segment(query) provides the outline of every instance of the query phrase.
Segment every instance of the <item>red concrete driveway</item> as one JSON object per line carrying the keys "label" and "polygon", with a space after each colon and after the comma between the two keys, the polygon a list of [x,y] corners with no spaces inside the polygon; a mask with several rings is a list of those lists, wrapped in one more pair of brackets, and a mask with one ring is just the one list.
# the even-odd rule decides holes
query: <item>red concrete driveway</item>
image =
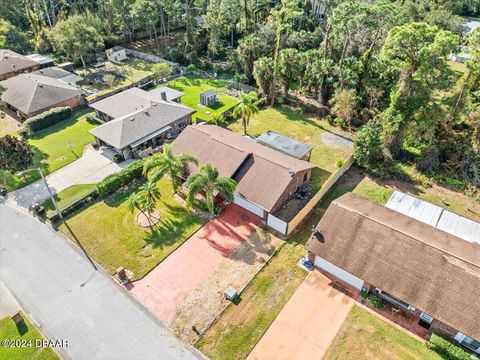
{"label": "red concrete driveway", "polygon": [[[249,355],[247,360],[307,360],[322,359],[346,318],[355,300],[333,284],[331,280],[317,270],[313,270],[302,283]],[[353,297],[357,296],[359,291],[354,291]]]}
{"label": "red concrete driveway", "polygon": [[138,299],[142,303],[167,324],[171,322],[176,312],[177,306],[200,284],[219,266],[221,262],[231,254],[255,229],[260,220],[259,217],[236,205],[229,205],[219,217],[211,220],[142,279],[126,285],[127,287]]}

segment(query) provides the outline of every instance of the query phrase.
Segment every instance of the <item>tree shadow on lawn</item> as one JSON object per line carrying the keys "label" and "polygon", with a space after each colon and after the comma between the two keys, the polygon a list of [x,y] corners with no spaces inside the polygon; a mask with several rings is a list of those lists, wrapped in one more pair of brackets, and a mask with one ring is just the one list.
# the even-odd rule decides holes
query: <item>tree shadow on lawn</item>
{"label": "tree shadow on lawn", "polygon": [[[185,237],[186,230],[197,224],[199,227],[205,223],[200,216],[195,215],[189,210],[181,206],[177,206],[169,204],[165,204],[165,210],[160,212],[160,221],[156,226],[148,230],[144,238],[145,242],[155,248],[162,248],[173,244],[177,242],[182,243],[189,237],[192,235]],[[164,214],[168,211],[168,215]]]}

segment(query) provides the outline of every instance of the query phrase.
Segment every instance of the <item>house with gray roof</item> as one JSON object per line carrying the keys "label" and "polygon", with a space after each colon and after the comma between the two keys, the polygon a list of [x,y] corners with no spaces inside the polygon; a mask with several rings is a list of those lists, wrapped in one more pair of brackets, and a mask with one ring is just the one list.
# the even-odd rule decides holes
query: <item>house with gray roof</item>
{"label": "house with gray roof", "polygon": [[21,74],[0,83],[6,89],[3,93],[1,98],[3,102],[21,118],[28,118],[36,115],[55,107],[61,107],[68,106],[72,108],[76,108],[83,105],[85,92],[81,89],[68,84],[58,79],[35,73]]}
{"label": "house with gray roof", "polygon": [[40,70],[34,71],[33,74],[41,75],[52,78],[57,79],[63,82],[68,84],[73,85],[82,80],[83,80],[83,78],[73,73],[63,69],[59,67],[49,67]]}
{"label": "house with gray roof", "polygon": [[5,80],[12,77],[22,73],[27,72],[38,69],[38,63],[32,59],[30,59],[13,51],[6,49],[0,49],[0,80]]}
{"label": "house with gray roof", "polygon": [[126,159],[145,156],[164,143],[173,140],[187,125],[191,124],[191,117],[195,110],[173,101],[168,101],[165,93],[152,93],[136,88],[132,88],[90,105],[96,111],[97,117],[106,122],[96,128],[89,131],[96,139],[97,145],[110,147],[114,149]]}

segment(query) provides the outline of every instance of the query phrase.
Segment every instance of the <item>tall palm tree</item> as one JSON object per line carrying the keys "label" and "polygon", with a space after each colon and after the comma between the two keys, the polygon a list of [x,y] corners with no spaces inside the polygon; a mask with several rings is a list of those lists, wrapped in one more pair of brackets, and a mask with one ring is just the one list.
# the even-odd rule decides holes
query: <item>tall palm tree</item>
{"label": "tall palm tree", "polygon": [[156,183],[151,180],[140,186],[139,191],[134,193],[130,195],[127,201],[127,206],[131,212],[138,210],[145,216],[149,224],[149,228],[153,228],[154,224],[152,224],[151,219],[152,214],[155,210],[157,200],[159,199],[161,195]]}
{"label": "tall palm tree", "polygon": [[181,175],[184,171],[187,164],[190,163],[198,164],[197,160],[194,156],[186,154],[174,155],[171,150],[171,145],[165,143],[162,153],[157,153],[145,160],[143,172],[145,176],[150,174],[150,179],[154,182],[158,181],[167,174],[169,175],[174,192],[176,192],[180,186],[180,179]]}
{"label": "tall palm tree", "polygon": [[243,125],[245,136],[247,133],[247,128],[249,121],[251,117],[259,112],[257,105],[258,97],[256,93],[252,91],[253,92],[246,93],[240,90],[239,96],[240,94],[241,101],[235,108],[233,112],[233,117],[241,117]]}
{"label": "tall palm tree", "polygon": [[232,202],[234,199],[234,192],[237,185],[236,181],[228,177],[220,177],[217,169],[209,164],[204,164],[199,168],[198,172],[191,174],[188,178],[188,187],[187,204],[192,205],[195,195],[199,193],[205,194],[206,204],[208,209],[213,216],[214,213],[214,198],[215,192],[217,192],[228,201]]}
{"label": "tall palm tree", "polygon": [[127,207],[132,214],[135,210],[138,210],[142,215],[146,217],[149,223],[150,228],[152,228],[152,225],[150,221],[150,218],[146,212],[144,199],[139,192],[135,192],[130,195],[127,200]]}

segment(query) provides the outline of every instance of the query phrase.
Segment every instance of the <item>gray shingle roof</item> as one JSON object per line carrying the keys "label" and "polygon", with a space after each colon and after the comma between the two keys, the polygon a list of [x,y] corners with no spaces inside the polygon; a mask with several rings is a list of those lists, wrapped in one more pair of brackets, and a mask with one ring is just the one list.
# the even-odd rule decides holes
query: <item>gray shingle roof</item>
{"label": "gray shingle roof", "polygon": [[84,91],[59,80],[38,74],[30,73],[32,74],[21,74],[6,80],[1,83],[6,89],[2,96],[4,102],[13,106],[26,114],[30,114],[45,109],[52,107],[61,102],[85,93]]}
{"label": "gray shingle roof", "polygon": [[7,49],[0,49],[0,75],[6,74],[12,72],[20,71],[24,69],[27,69],[38,64],[34,61],[24,56]]}
{"label": "gray shingle roof", "polygon": [[153,103],[148,107],[112,120],[89,131],[93,135],[101,140],[118,149],[124,148],[188,115],[192,114],[195,111],[181,104],[166,102],[161,100]]}

